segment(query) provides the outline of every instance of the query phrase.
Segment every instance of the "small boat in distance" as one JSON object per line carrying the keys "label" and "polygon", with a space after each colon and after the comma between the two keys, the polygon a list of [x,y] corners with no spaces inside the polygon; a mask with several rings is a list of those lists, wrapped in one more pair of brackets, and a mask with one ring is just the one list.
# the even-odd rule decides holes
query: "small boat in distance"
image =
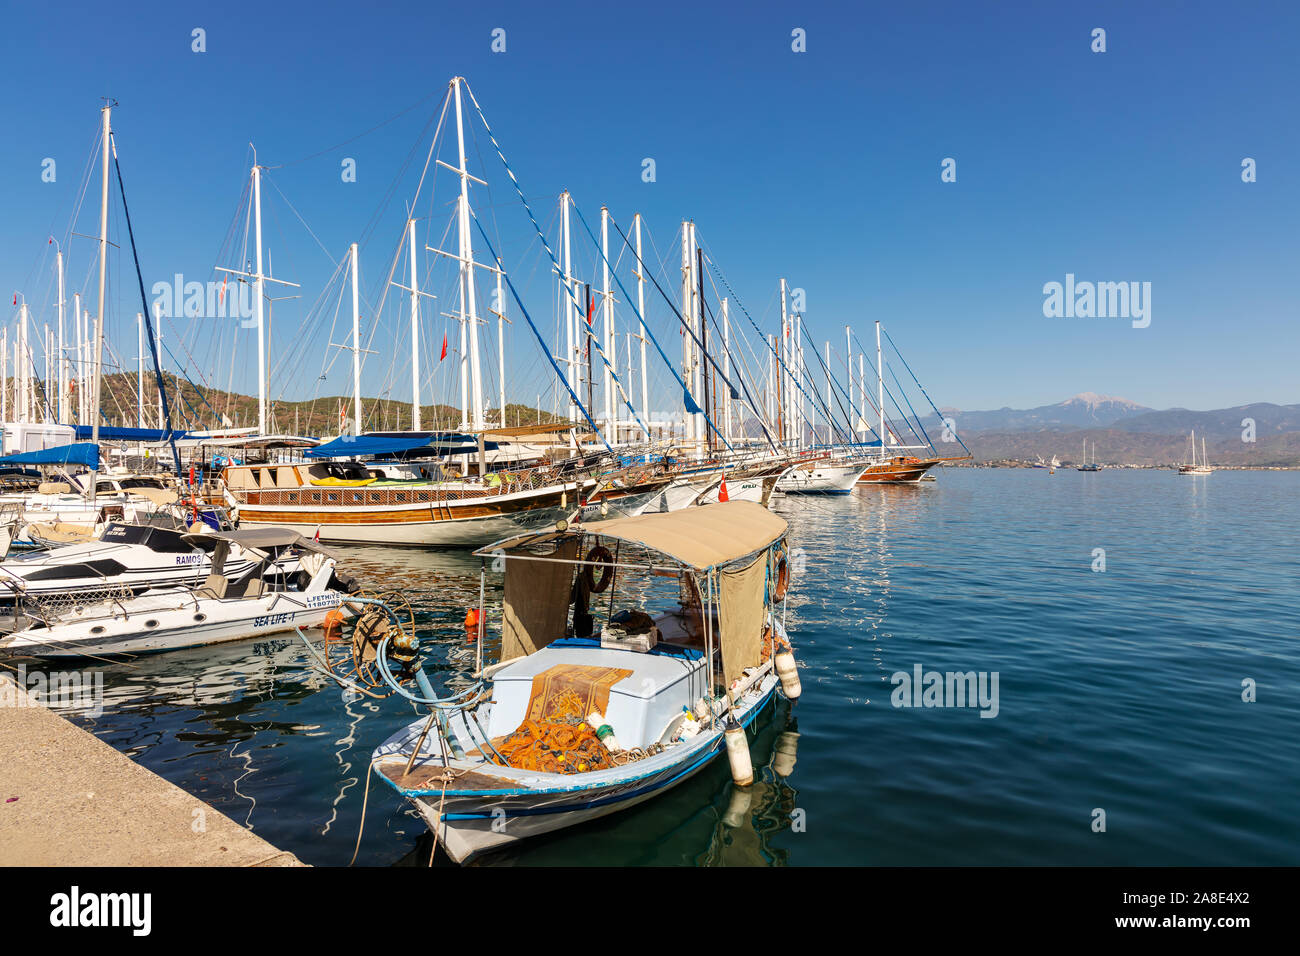
{"label": "small boat in distance", "polygon": [[1083,461],[1077,468],[1078,471],[1085,472],[1096,472],[1101,470],[1102,466],[1095,462],[1095,442],[1093,446],[1093,461],[1088,461],[1088,444],[1085,438],[1084,445]]}
{"label": "small boat in distance", "polygon": [[1179,466],[1178,471],[1179,475],[1207,475],[1212,473],[1213,469],[1209,464],[1205,449],[1205,439],[1202,437],[1202,451],[1201,460],[1197,462],[1194,429],[1189,437],[1190,455],[1189,461]]}

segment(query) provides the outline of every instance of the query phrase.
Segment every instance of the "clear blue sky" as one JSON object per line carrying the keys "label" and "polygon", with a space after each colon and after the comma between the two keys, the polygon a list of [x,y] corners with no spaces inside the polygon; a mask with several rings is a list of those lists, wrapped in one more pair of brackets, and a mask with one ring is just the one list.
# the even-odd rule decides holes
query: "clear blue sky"
{"label": "clear blue sky", "polygon": [[[268,242],[276,273],[303,285],[303,302],[278,305],[271,363],[301,353],[271,389],[289,399],[349,390],[341,363],[316,382],[333,315],[300,325],[334,268],[279,195],[281,191],[336,260],[361,239],[363,283],[372,303],[382,289],[414,180],[404,162],[425,157],[421,133],[453,74],[467,76],[545,226],[567,186],[594,225],[605,202],[622,225],[643,212],[663,254],[682,218],[691,218],[752,315],[772,332],[777,278],[806,290],[811,337],[841,346],[846,322],[864,335],[881,318],[937,401],[964,409],[1043,405],[1089,389],[1157,407],[1300,401],[1298,297],[1300,191],[1296,4],[1215,3],[641,4],[230,3],[10,4],[3,15],[3,184],[0,284],[24,292],[41,322],[53,319],[49,235],[67,236],[104,95],[116,97],[115,130],[147,284],[177,273],[206,282],[219,256],[246,181],[251,140],[276,183],[266,189]],[[1124,319],[1045,319],[1042,286],[1069,273],[1082,280],[1151,282],[1152,324],[1136,330]],[[481,133],[471,162],[493,182],[492,209],[478,196],[480,216],[512,217],[506,251],[522,250],[528,233]],[[510,399],[532,403],[544,380],[539,349],[518,326],[511,334]],[[123,356],[134,356],[135,277],[125,259],[116,262],[111,333]],[[535,247],[518,259],[516,276],[544,330],[554,330],[552,294]],[[395,396],[407,395],[399,343],[382,327],[367,366],[367,395],[392,376]],[[226,339],[187,328],[186,346],[216,385],[230,373]],[[92,289],[93,242],[72,238],[70,288]],[[251,349],[233,369],[236,389],[255,393]],[[74,230],[96,231],[97,180]],[[415,109],[345,146],[297,163],[416,105]],[[358,182],[341,182],[341,158],[357,160]],[[943,158],[957,160],[957,183],[939,181]],[[1258,182],[1241,182],[1242,158],[1257,160]],[[507,52],[491,53],[491,30],[506,29]],[[57,182],[41,182],[43,158],[57,159]],[[445,216],[449,182],[442,174],[434,207]],[[807,30],[807,53],[791,51],[792,29]],[[656,160],[657,182],[641,182],[642,158]],[[1093,27],[1106,29],[1106,53],[1091,52]],[[193,28],[206,29],[206,53],[191,52]],[[448,374],[434,383],[435,398],[453,394]]]}

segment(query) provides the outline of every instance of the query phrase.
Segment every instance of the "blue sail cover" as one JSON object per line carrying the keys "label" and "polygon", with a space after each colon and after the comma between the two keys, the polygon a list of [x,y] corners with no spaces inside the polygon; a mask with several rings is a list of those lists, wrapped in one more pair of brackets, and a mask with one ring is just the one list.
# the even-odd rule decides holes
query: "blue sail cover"
{"label": "blue sail cover", "polygon": [[99,469],[99,449],[96,444],[85,442],[52,447],[40,450],[0,457],[0,465],[82,465],[94,470]]}
{"label": "blue sail cover", "polygon": [[[398,456],[418,450],[426,450],[432,455],[472,453],[478,449],[476,436],[448,432],[444,433],[433,433],[390,435],[345,435],[304,452],[306,458],[351,458],[363,456]],[[485,450],[492,450],[499,446],[494,442],[485,442]]]}
{"label": "blue sail cover", "polygon": [[[182,440],[189,433],[180,431],[169,432],[165,430],[101,425],[99,429],[99,440],[107,441],[161,442],[171,440]],[[75,435],[78,439],[89,439],[93,437],[93,425],[74,425]]]}

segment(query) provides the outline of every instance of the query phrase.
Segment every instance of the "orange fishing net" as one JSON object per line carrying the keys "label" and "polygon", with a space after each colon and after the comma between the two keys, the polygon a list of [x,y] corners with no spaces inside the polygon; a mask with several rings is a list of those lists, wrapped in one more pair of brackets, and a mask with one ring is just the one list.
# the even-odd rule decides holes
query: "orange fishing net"
{"label": "orange fishing net", "polygon": [[586,716],[595,709],[603,713],[608,705],[610,686],[631,675],[631,670],[579,665],[558,665],[536,675],[533,679],[530,698],[523,722],[514,732],[494,742],[495,749],[514,768],[555,773],[578,773],[614,767],[610,753],[586,722]]}
{"label": "orange fishing net", "polygon": [[511,767],[542,772],[569,774],[605,769],[613,766],[610,753],[598,739],[591,727],[584,722],[575,724],[556,722],[542,722],[526,719],[517,730],[495,746]]}

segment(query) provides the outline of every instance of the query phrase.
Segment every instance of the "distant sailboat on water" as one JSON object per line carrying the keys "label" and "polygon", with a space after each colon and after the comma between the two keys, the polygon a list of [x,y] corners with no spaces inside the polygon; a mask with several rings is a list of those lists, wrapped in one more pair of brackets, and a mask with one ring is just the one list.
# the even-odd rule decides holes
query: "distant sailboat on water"
{"label": "distant sailboat on water", "polygon": [[1077,470],[1083,472],[1096,472],[1101,470],[1101,466],[1095,461],[1095,441],[1093,447],[1093,460],[1089,461],[1087,440],[1085,438],[1084,447],[1083,462],[1078,466]]}
{"label": "distant sailboat on water", "polygon": [[1189,437],[1190,455],[1189,461],[1179,466],[1178,471],[1179,475],[1207,475],[1212,473],[1213,469],[1208,463],[1208,459],[1205,448],[1205,439],[1202,437],[1202,451],[1201,460],[1197,462],[1194,429]]}

